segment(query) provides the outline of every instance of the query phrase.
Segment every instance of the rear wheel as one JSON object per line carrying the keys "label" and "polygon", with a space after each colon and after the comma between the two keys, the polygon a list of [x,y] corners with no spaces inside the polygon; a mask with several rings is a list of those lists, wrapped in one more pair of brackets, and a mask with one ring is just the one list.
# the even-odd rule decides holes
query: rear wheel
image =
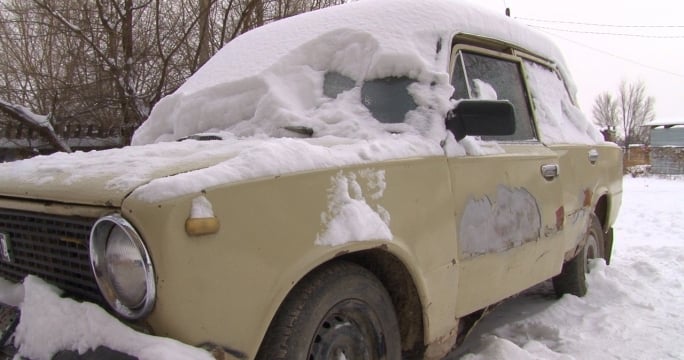
{"label": "rear wheel", "polygon": [[401,347],[397,320],[389,295],[381,283],[374,275],[358,265],[346,262],[337,262],[324,267],[301,281],[292,291],[281,306],[269,329],[257,356],[261,360],[295,359],[316,360],[332,359],[392,360],[401,358]]}
{"label": "rear wheel", "polygon": [[586,275],[589,271],[588,264],[589,260],[597,258],[605,258],[603,229],[597,216],[593,212],[590,217],[590,223],[584,247],[577,256],[563,265],[562,272],[553,278],[554,290],[559,297],[565,294],[570,294],[582,297],[587,293]]}

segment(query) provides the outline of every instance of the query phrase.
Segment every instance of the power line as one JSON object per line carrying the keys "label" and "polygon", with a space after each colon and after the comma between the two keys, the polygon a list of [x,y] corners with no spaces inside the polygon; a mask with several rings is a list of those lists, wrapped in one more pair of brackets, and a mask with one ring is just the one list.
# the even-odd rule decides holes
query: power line
{"label": "power line", "polygon": [[638,34],[618,33],[608,32],[592,31],[578,30],[566,29],[551,27],[540,26],[528,24],[528,26],[540,29],[576,33],[598,35],[622,36],[627,37],[647,38],[666,39],[679,39],[684,38],[684,35],[652,35]]}
{"label": "power line", "polygon": [[577,41],[572,40],[563,36],[548,31],[542,30],[545,33],[575,44],[592,50],[621,60],[632,63],[639,66],[681,78],[684,78],[684,74],[681,74],[649,65],[621,56],[614,54],[604,50],[593,47]]}
{"label": "power line", "polygon": [[556,23],[577,25],[581,25],[601,27],[631,28],[684,28],[684,25],[627,25],[607,24],[593,23],[574,21],[551,20],[522,17],[516,17],[516,19],[529,21],[551,23]]}

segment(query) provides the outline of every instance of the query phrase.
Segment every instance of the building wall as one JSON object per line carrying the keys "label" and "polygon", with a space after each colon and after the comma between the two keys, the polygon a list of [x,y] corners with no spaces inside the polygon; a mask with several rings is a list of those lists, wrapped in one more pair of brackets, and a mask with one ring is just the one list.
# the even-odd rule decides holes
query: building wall
{"label": "building wall", "polygon": [[684,174],[684,126],[675,126],[673,127],[656,127],[651,129],[650,139],[651,145],[650,159],[651,167],[650,172],[657,174]]}
{"label": "building wall", "polygon": [[626,171],[630,167],[634,166],[643,165],[648,165],[651,163],[650,156],[650,150],[648,146],[644,145],[632,145],[625,152],[623,156],[623,167]]}
{"label": "building wall", "polygon": [[656,174],[666,174],[670,175],[675,174],[684,174],[684,147],[675,147],[672,146],[668,147],[652,147],[650,153],[651,167],[650,172]]}

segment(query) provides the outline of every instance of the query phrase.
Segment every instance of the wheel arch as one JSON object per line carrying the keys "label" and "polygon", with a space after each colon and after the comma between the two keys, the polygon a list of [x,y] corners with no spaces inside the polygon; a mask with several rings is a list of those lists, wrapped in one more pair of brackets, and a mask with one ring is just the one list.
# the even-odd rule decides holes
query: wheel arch
{"label": "wheel arch", "polygon": [[424,342],[425,334],[423,308],[420,294],[413,277],[408,269],[400,259],[390,252],[380,249],[371,249],[347,254],[338,258],[362,266],[378,278],[390,295],[399,323],[402,347],[402,352],[409,354],[420,354],[424,349]]}
{"label": "wheel arch", "polygon": [[377,277],[390,296],[399,325],[402,351],[409,358],[419,358],[425,347],[425,324],[421,293],[419,287],[406,264],[397,255],[393,254],[386,244],[377,247],[338,252],[336,256],[319,263],[301,276],[288,290],[270,322],[274,321],[277,314],[285,300],[295,288],[313,274],[336,262],[350,262],[362,267]]}
{"label": "wheel arch", "polygon": [[610,264],[614,240],[614,236],[612,227],[610,223],[610,205],[611,207],[609,196],[607,193],[603,193],[598,199],[594,208],[594,212],[600,222],[603,233],[603,248],[604,252],[603,256],[607,264]]}
{"label": "wheel arch", "polygon": [[594,212],[598,218],[601,224],[602,228],[605,234],[609,226],[608,221],[609,200],[607,193],[603,193],[598,199],[594,208]]}

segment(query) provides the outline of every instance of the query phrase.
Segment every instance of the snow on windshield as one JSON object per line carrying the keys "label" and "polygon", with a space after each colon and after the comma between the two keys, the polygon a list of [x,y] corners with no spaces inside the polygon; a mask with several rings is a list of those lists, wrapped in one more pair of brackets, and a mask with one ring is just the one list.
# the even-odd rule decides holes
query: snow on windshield
{"label": "snow on windshield", "polygon": [[[420,7],[412,0],[378,0],[356,2],[282,20],[251,31],[230,42],[173,94],[161,100],[154,108],[149,118],[134,134],[133,144],[142,144],[175,140],[195,133],[226,130],[240,137],[263,135],[275,137],[296,136],[288,128],[307,129],[307,133],[315,137],[327,135],[366,139],[382,136],[388,132],[420,134],[438,142],[448,138],[443,123],[445,114],[453,105],[450,100],[453,89],[449,83],[448,66],[451,38],[456,32],[466,32],[510,41],[540,53],[563,64],[558,50],[544,38],[507,18],[464,2],[441,0],[422,1]],[[362,100],[366,82],[380,79],[389,80],[398,78],[409,79],[404,85],[416,105],[401,114],[403,118],[388,124],[379,121]],[[350,79],[352,87],[334,97],[326,96],[325,82],[331,72]],[[488,26],[495,20],[498,26]]]}

